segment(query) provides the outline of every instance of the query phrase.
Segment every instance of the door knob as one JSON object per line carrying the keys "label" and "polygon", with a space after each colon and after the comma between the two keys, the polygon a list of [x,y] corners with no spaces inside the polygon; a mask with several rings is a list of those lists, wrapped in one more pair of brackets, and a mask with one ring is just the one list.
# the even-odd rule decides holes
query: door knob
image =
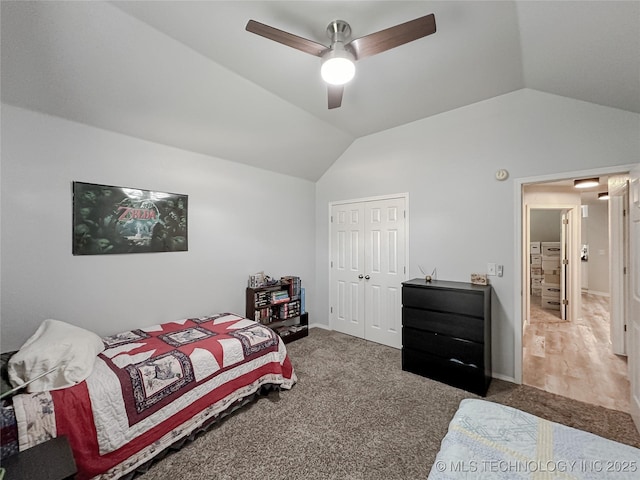
{"label": "door knob", "polygon": [[357,277],[360,279],[364,278],[363,277],[363,275],[361,274]]}
{"label": "door knob", "polygon": [[371,276],[367,275],[366,274],[365,279],[369,280],[371,278],[369,277]]}

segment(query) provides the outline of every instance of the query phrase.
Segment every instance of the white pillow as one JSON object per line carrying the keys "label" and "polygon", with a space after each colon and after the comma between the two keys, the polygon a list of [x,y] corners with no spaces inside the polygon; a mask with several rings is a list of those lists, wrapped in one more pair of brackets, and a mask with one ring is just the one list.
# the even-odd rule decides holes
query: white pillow
{"label": "white pillow", "polygon": [[[91,331],[57,320],[47,319],[8,362],[8,372],[11,383],[17,387],[33,380],[27,387],[27,392],[33,393],[65,388],[76,384],[86,379],[93,370],[94,363],[97,355],[104,350],[104,345],[100,337]],[[56,370],[38,379],[34,380],[38,376],[54,368],[58,366]]]}

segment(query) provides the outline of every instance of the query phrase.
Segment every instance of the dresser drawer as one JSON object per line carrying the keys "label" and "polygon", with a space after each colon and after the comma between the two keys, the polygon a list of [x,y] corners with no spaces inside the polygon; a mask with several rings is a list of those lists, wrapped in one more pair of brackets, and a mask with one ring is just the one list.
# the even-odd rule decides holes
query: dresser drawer
{"label": "dresser drawer", "polygon": [[453,361],[447,360],[424,353],[405,348],[402,352],[402,369],[406,371],[446,383],[452,386],[464,389],[480,395],[485,396],[490,382],[490,376],[486,374],[484,369],[464,365]]}
{"label": "dresser drawer", "polygon": [[444,289],[415,288],[405,286],[402,290],[402,298],[403,306],[426,309],[437,311],[454,313],[479,317],[483,317],[484,313],[484,295],[473,292],[459,291]]}
{"label": "dresser drawer", "polygon": [[480,343],[484,342],[484,330],[485,326],[483,320],[479,318],[412,308],[410,307],[403,307],[403,326],[438,333],[469,340]]}
{"label": "dresser drawer", "polygon": [[484,363],[484,348],[482,344],[466,340],[456,338],[436,333],[429,332],[403,327],[402,338],[403,336],[403,348],[425,352],[441,358],[445,360],[453,360],[457,362],[471,366],[482,367]]}

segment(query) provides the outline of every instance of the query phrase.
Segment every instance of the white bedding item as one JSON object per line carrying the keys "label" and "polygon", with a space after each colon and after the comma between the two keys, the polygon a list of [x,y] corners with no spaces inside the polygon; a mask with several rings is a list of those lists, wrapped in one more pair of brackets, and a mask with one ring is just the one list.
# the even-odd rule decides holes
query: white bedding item
{"label": "white bedding item", "polygon": [[616,479],[635,480],[640,478],[640,449],[613,441],[593,434],[543,419],[514,408],[482,400],[463,399],[449,426],[427,480],[490,480],[529,480],[556,479],[591,480]]}
{"label": "white bedding item", "polygon": [[[31,381],[26,388],[29,393],[41,392],[65,388],[76,384],[86,379],[93,370],[95,360],[97,355],[105,349],[101,338],[93,332],[84,329],[58,320],[46,319],[8,363],[8,372],[11,383],[15,386],[23,385]],[[56,367],[53,372],[38,379],[36,377]]]}

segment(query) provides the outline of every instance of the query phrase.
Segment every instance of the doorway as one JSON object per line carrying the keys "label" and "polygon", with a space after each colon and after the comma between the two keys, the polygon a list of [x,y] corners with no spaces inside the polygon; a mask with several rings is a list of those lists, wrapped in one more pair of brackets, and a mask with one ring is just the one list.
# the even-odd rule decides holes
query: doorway
{"label": "doorway", "polygon": [[[565,373],[577,375],[576,362],[590,362],[592,356],[581,357],[580,349],[571,344],[572,340],[562,339],[559,331],[553,332],[551,339],[538,332],[536,342],[527,344],[527,325],[529,306],[527,291],[530,286],[526,277],[528,256],[525,232],[525,226],[529,219],[525,201],[524,187],[530,185],[549,188],[564,185],[568,193],[574,186],[574,179],[588,176],[605,177],[599,188],[602,192],[607,190],[606,176],[620,173],[624,174],[624,167],[570,173],[572,178],[555,178],[551,176],[518,180],[516,194],[519,206],[516,212],[517,242],[517,260],[522,266],[520,283],[521,287],[516,303],[519,307],[522,321],[517,323],[515,340],[516,356],[515,377],[518,382],[523,382],[523,365],[525,348],[537,348],[539,354],[544,352],[545,347],[553,353],[558,353],[558,342],[565,342],[564,351],[576,350],[575,355],[569,359],[560,359],[552,363],[552,368],[559,371],[564,369]],[[602,318],[609,313],[608,298],[602,295],[602,291],[585,291],[585,295],[581,295],[582,281],[579,268],[573,277],[575,281],[573,290],[577,292],[578,298],[582,297],[584,301],[583,308],[576,309],[580,324],[580,328],[584,330],[591,327],[582,324],[585,316],[592,321],[595,317]],[[615,382],[621,379],[628,383],[625,357],[617,356],[611,352],[609,341],[607,338],[608,352],[618,364],[612,368],[614,373],[609,374],[608,379]],[[594,250],[589,244],[589,257],[591,266],[595,267],[595,259],[591,256],[606,257],[608,253],[599,247]],[[581,201],[574,209],[574,216],[582,217]],[[609,332],[602,330],[599,323],[595,335],[608,336]],[[571,396],[570,387],[564,392],[554,391],[562,395]],[[583,247],[578,243],[578,264],[582,263],[579,256]],[[587,395],[592,395],[595,387],[591,385],[587,390]],[[623,409],[626,402],[622,401],[623,407],[607,405],[611,408]],[[580,229],[576,233],[576,242],[580,241]],[[536,387],[552,391],[539,383]],[[571,384],[573,379],[569,378],[565,383]],[[598,191],[591,193],[597,198]],[[543,369],[539,359],[538,368]],[[523,352],[523,357],[518,356],[518,352]],[[620,395],[628,398],[627,392]],[[609,275],[601,274],[600,279]],[[578,221],[579,228],[584,226]],[[599,287],[592,285],[592,290]],[[609,228],[605,228],[605,236]],[[594,370],[600,368],[593,365]],[[561,326],[562,322],[557,323]]]}
{"label": "doorway", "polygon": [[[543,321],[556,316],[558,320],[575,321],[581,313],[581,299],[579,293],[579,268],[580,194],[572,191],[572,187],[563,185],[538,184],[523,186],[523,227],[522,236],[523,248],[522,267],[523,275],[522,314],[523,324],[529,324],[532,320]],[[534,319],[532,312],[536,314]]]}
{"label": "doorway", "polygon": [[529,269],[530,287],[528,291],[529,297],[529,308],[527,319],[529,323],[552,322],[571,319],[569,312],[569,303],[568,299],[572,283],[576,281],[567,274],[571,271],[569,267],[575,255],[575,246],[568,243],[572,236],[574,214],[573,209],[543,208],[530,208],[528,217]]}

